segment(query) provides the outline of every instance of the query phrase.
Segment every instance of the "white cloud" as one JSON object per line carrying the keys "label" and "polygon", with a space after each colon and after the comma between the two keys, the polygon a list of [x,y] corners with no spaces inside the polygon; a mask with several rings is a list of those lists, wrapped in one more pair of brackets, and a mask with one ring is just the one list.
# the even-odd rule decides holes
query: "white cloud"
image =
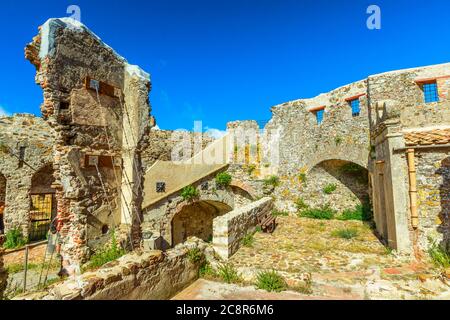
{"label": "white cloud", "polygon": [[9,116],[10,114],[4,107],[0,105],[0,117],[3,116]]}
{"label": "white cloud", "polygon": [[205,133],[215,139],[219,139],[226,135],[226,131],[221,130],[213,128],[205,128],[207,129]]}

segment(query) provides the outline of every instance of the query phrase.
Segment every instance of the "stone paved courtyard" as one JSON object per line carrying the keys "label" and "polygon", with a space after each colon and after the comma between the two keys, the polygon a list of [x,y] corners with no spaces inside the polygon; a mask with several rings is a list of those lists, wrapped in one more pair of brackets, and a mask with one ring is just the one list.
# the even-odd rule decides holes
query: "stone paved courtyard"
{"label": "stone paved courtyard", "polygon": [[[252,246],[244,246],[229,260],[242,276],[246,284],[254,283],[255,275],[262,270],[275,270],[282,275],[290,286],[294,287],[303,281],[309,273],[312,277],[312,297],[320,297],[350,299],[450,299],[450,288],[448,280],[428,262],[412,263],[408,257],[401,257],[387,249],[374,234],[369,224],[358,221],[316,220],[306,218],[288,217],[279,217],[277,230],[272,234],[256,233]],[[357,229],[357,237],[348,240],[338,237],[334,232],[341,229]]]}

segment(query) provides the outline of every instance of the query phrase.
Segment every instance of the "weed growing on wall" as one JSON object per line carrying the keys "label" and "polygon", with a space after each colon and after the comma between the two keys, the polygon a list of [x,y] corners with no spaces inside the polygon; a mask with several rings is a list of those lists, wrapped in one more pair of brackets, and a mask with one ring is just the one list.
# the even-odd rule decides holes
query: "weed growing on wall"
{"label": "weed growing on wall", "polygon": [[197,263],[201,261],[203,259],[204,255],[202,251],[198,248],[192,248],[194,249],[190,249],[187,253],[188,259],[193,263]]}
{"label": "weed growing on wall", "polygon": [[270,176],[264,180],[264,185],[266,186],[270,186],[275,188],[279,186],[280,184],[280,180],[278,176]]}
{"label": "weed growing on wall", "polygon": [[216,184],[218,187],[222,187],[223,188],[227,187],[231,184],[232,178],[232,177],[229,173],[223,172],[218,174],[217,174],[215,178]]}
{"label": "weed growing on wall", "polygon": [[323,188],[323,192],[328,195],[333,193],[337,189],[337,185],[335,184],[329,184],[327,185]]}
{"label": "weed growing on wall", "polygon": [[190,185],[182,189],[181,196],[185,201],[187,200],[189,201],[194,199],[198,197],[199,196],[199,192],[194,186]]}

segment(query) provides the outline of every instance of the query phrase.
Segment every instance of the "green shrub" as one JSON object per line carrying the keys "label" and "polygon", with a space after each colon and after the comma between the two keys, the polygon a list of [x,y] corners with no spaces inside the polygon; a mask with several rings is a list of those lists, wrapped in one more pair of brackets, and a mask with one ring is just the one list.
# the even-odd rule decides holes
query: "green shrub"
{"label": "green shrub", "polygon": [[16,249],[22,247],[26,245],[28,241],[27,240],[23,235],[21,230],[19,228],[15,228],[10,230],[6,233],[6,239],[3,245],[4,249]]}
{"label": "green shrub", "polygon": [[217,274],[223,281],[230,284],[230,283],[234,283],[241,282],[241,278],[237,271],[232,264],[226,263],[228,264],[223,264],[218,267]]}
{"label": "green shrub", "polygon": [[338,237],[340,238],[349,240],[354,238],[358,236],[358,232],[356,229],[346,228],[344,229],[340,229],[333,232],[332,234],[334,237]]}
{"label": "green shrub", "polygon": [[286,282],[283,277],[276,272],[277,271],[271,270],[273,271],[265,271],[258,273],[256,281],[256,287],[259,289],[265,290],[269,292],[279,292],[283,291],[287,289],[287,285]]}
{"label": "green shrub", "polygon": [[309,209],[309,206],[304,202],[303,198],[298,198],[295,202],[296,207],[298,212],[300,212],[306,209]]}
{"label": "green shrub", "polygon": [[203,278],[207,278],[212,279],[217,277],[217,274],[215,270],[214,270],[209,262],[206,262],[200,267],[199,272],[199,277]]}
{"label": "green shrub", "polygon": [[192,263],[196,263],[201,261],[203,259],[204,255],[202,251],[198,248],[192,248],[194,249],[190,249],[187,253],[187,255],[189,259]]}
{"label": "green shrub", "polygon": [[319,208],[308,208],[300,212],[299,215],[301,217],[324,220],[329,220],[333,219],[336,213],[336,211],[332,209],[329,205],[325,205]]}
{"label": "green shrub", "polygon": [[199,195],[199,191],[193,186],[191,185],[184,188],[183,189],[181,195],[184,201],[185,200],[192,200],[198,197]]}
{"label": "green shrub", "polygon": [[114,231],[113,230],[111,238],[111,244],[104,247],[104,248],[97,250],[91,257],[85,268],[86,269],[95,269],[99,268],[104,265],[121,257],[126,253],[125,249],[121,248],[116,239]]}
{"label": "green shrub", "polygon": [[272,212],[272,216],[276,216],[274,217],[281,216],[289,216],[289,212],[285,211],[281,211],[274,209]]}
{"label": "green shrub", "polygon": [[280,184],[280,180],[278,176],[274,176],[274,175],[269,177],[264,180],[264,185],[267,186],[278,187]]}
{"label": "green shrub", "polygon": [[335,138],[335,142],[336,146],[340,145],[343,141],[342,137],[338,136],[336,137]]}
{"label": "green shrub", "polygon": [[255,233],[250,233],[245,236],[244,237],[241,241],[242,245],[246,247],[252,247],[255,241],[254,236]]}
{"label": "green shrub", "polygon": [[428,252],[433,263],[436,267],[449,268],[450,268],[450,253],[445,251],[444,249],[435,242],[433,242],[428,251]]}
{"label": "green shrub", "polygon": [[329,184],[323,188],[323,192],[326,194],[332,194],[335,190],[336,192],[337,186],[336,184],[335,184]]}
{"label": "green shrub", "polygon": [[371,209],[370,203],[367,202],[362,205],[357,205],[355,209],[351,210],[350,209],[344,210],[342,214],[336,219],[346,221],[348,220],[352,220],[367,221],[371,220],[373,216],[372,211],[372,207]]}
{"label": "green shrub", "polygon": [[232,180],[232,176],[228,173],[224,172],[217,174],[215,178],[216,184],[217,186],[222,187],[228,187],[230,184]]}

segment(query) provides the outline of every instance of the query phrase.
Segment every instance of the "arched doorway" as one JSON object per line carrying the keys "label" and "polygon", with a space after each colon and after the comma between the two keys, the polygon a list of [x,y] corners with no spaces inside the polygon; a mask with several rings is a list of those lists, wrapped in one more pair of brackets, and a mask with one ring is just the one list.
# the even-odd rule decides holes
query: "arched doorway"
{"label": "arched doorway", "polygon": [[229,205],[215,201],[200,201],[185,206],[176,214],[172,220],[172,246],[185,242],[190,237],[194,236],[205,241],[211,241],[213,233],[213,220],[217,217],[232,211],[232,209]]}
{"label": "arched doorway", "polygon": [[28,237],[30,242],[44,240],[46,237],[52,221],[56,216],[57,207],[56,209],[55,190],[51,187],[54,181],[52,164],[48,164],[40,169],[33,175],[30,190],[30,199],[29,226]]}
{"label": "arched doorway", "polygon": [[0,234],[4,234],[4,214],[6,203],[6,191],[7,183],[6,178],[1,172],[0,175]]}
{"label": "arched doorway", "polygon": [[369,206],[369,174],[368,170],[353,162],[342,160],[331,159],[323,161],[316,165],[308,172],[306,185],[303,192],[311,201],[320,205],[329,204],[337,211],[341,213],[346,210],[353,210],[359,206]]}

